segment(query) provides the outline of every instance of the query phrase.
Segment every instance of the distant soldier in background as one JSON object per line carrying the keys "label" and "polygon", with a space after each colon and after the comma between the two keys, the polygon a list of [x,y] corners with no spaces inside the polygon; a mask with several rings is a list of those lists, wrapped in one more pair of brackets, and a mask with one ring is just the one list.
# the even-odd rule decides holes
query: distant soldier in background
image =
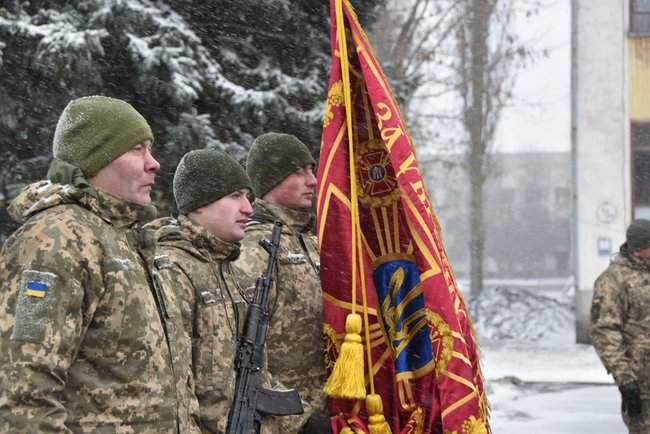
{"label": "distant soldier in background", "polygon": [[254,204],[254,212],[247,227],[240,258],[235,265],[243,271],[242,286],[251,291],[254,286],[254,277],[263,272],[267,261],[267,253],[259,244],[260,240],[270,238],[274,220],[284,223],[274,289],[270,297],[271,319],[266,346],[269,371],[273,380],[286,387],[298,389],[306,412],[301,416],[284,417],[280,420],[282,433],[330,433],[329,420],[325,411],[325,399],[323,391],[325,380],[322,299],[319,275],[320,262],[316,239],[311,232],[314,216],[311,209],[317,181],[313,173],[315,162],[306,145],[293,135],[274,133],[260,135],[254,142],[247,157],[247,171],[257,198]]}
{"label": "distant soldier in background", "polygon": [[622,410],[624,422],[632,434],[650,433],[650,220],[637,219],[626,230],[626,242],[621,246],[619,254],[612,259],[610,265],[596,280],[591,310],[591,331],[593,344],[605,367],[613,376],[622,396]]}
{"label": "distant soldier in background", "polygon": [[128,103],[112,98],[95,96],[71,100],[61,115],[54,135],[53,158],[47,180],[30,185],[11,203],[11,216],[24,224],[6,242],[0,255],[0,433],[199,433],[194,417],[199,408],[192,390],[189,342],[183,337],[180,316],[173,294],[163,294],[161,287],[152,285],[152,269],[146,260],[153,251],[153,235],[140,226],[155,215],[155,208],[150,205],[150,193],[159,164],[151,154],[153,135],[147,121]]}
{"label": "distant soldier in background", "polygon": [[[224,433],[235,387],[235,353],[247,306],[240,292],[237,280],[233,274],[232,262],[239,256],[239,241],[243,238],[246,224],[253,211],[248,197],[251,192],[251,183],[242,166],[225,153],[214,150],[204,149],[189,152],[181,160],[174,175],[173,190],[179,214],[178,219],[166,218],[157,220],[147,227],[157,228],[158,252],[155,260],[165,292],[174,292],[180,300],[184,326],[192,341],[192,364],[196,382],[196,392],[200,407],[200,426],[203,433]],[[273,418],[263,421],[262,433],[274,432]]]}

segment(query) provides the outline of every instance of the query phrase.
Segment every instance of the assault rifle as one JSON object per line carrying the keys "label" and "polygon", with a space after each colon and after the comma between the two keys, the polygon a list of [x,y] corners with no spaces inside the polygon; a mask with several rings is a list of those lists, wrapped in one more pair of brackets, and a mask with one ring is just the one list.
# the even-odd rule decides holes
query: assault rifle
{"label": "assault rifle", "polygon": [[299,395],[295,389],[283,391],[265,389],[261,386],[264,348],[269,320],[268,298],[273,279],[273,274],[276,264],[282,228],[282,222],[274,222],[271,240],[261,240],[260,244],[269,254],[266,272],[257,278],[253,300],[248,309],[244,330],[238,345],[235,361],[235,367],[237,372],[234,399],[229,413],[226,434],[248,434],[259,433],[262,415],[284,416],[304,413]]}

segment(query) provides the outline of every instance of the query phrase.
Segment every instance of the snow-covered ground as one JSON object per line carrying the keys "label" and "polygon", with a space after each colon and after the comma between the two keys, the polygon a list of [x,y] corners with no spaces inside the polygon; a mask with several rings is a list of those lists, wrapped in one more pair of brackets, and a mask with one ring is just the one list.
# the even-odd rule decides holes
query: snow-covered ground
{"label": "snow-covered ground", "polygon": [[507,289],[489,289],[482,298],[471,303],[473,315],[482,350],[482,358],[487,391],[491,406],[491,426],[494,434],[623,434],[627,432],[620,416],[620,395],[611,378],[606,372],[592,347],[575,343],[575,332],[572,298],[571,293],[555,292],[544,293]]}
{"label": "snow-covered ground", "polygon": [[492,411],[491,424],[493,434],[622,434],[627,433],[618,410],[619,402],[618,391],[614,385],[592,386],[566,384],[552,384],[515,385],[496,382],[490,382],[491,389]]}

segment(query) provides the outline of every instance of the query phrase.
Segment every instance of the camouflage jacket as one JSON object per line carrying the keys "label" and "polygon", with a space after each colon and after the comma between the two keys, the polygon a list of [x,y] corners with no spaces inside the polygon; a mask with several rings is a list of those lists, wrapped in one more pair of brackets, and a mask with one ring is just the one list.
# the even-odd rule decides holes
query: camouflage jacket
{"label": "camouflage jacket", "polygon": [[325,379],[322,297],[319,275],[320,264],[316,238],[310,233],[311,213],[293,210],[266,202],[258,199],[255,203],[255,212],[247,227],[240,257],[235,266],[242,271],[241,286],[245,289],[247,299],[254,286],[254,278],[264,272],[268,259],[268,254],[259,244],[260,240],[270,238],[274,219],[278,219],[284,224],[274,290],[270,296],[271,320],[266,343],[269,374],[277,385],[297,389],[302,399],[305,410],[304,415],[281,418],[284,433],[297,432],[306,419],[316,410],[325,410],[325,400],[323,390]]}
{"label": "camouflage jacket", "polygon": [[156,264],[167,292],[175,292],[180,300],[184,326],[192,341],[192,356],[197,396],[199,400],[201,425],[203,432],[221,433],[225,431],[228,413],[234,390],[235,372],[233,363],[240,327],[247,307],[232,276],[231,261],[239,256],[239,244],[223,242],[212,235],[208,231],[185,216],[180,216],[178,220],[170,218],[160,219],[146,227],[157,227],[156,236],[158,243]]}
{"label": "camouflage jacket", "polygon": [[198,405],[190,392],[192,385],[188,346],[178,339],[182,326],[175,322],[181,316],[172,297],[154,289],[146,260],[147,253],[153,246],[153,238],[138,226],[150,208],[131,204],[101,192],[95,197],[71,187],[45,181],[28,186],[12,204],[10,210],[13,217],[24,224],[6,241],[0,255],[0,431],[28,433],[157,433],[198,432],[189,412]]}
{"label": "camouflage jacket", "polygon": [[591,330],[593,345],[606,368],[613,376],[618,385],[637,380],[645,397],[650,399],[650,261],[644,261],[622,253],[613,258],[609,266],[597,279],[595,283],[591,312]]}

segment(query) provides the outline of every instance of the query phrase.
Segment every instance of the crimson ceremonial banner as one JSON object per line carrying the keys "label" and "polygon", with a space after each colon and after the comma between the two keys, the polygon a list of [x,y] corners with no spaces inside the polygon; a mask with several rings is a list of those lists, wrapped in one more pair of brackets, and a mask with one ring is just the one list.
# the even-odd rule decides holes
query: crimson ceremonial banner
{"label": "crimson ceremonial banner", "polygon": [[[341,352],[343,339],[355,346],[351,330],[346,330],[346,317],[355,312],[363,317],[363,329],[360,334],[365,353],[365,385],[368,394],[380,396],[383,407],[371,406],[359,396],[354,399],[330,398],[334,433],[397,433],[484,434],[488,432],[488,413],[476,342],[465,304],[458,289],[442,243],[439,225],[432,209],[411,141],[387,82],[348,0],[331,0],[331,33],[332,63],[318,172],[317,228],[321,254],[321,278],[324,297],[325,326],[330,373]],[[378,429],[378,412],[383,413],[387,427]]]}

